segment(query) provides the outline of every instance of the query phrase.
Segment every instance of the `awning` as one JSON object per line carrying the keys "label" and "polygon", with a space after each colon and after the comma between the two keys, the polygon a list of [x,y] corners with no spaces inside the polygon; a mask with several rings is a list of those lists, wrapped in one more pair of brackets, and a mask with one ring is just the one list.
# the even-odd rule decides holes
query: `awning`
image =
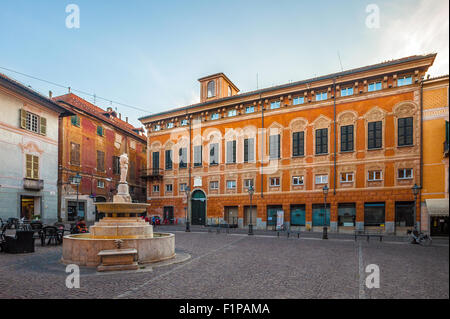
{"label": "awning", "polygon": [[425,200],[429,216],[449,216],[449,199],[427,199]]}

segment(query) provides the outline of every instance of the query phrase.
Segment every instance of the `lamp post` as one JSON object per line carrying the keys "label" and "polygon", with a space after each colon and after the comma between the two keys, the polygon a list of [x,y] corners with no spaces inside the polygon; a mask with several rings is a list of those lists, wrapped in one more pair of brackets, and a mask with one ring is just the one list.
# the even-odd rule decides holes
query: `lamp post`
{"label": "lamp post", "polygon": [[74,182],[77,186],[77,190],[76,207],[76,215],[78,218],[78,214],[79,204],[78,202],[79,198],[79,186],[81,182],[82,177],[81,176],[78,172],[77,173],[73,178],[73,184]]}
{"label": "lamp post", "polygon": [[187,210],[186,227],[185,232],[190,232],[190,209],[189,211],[190,203],[189,199],[190,191],[190,187],[188,186],[186,186],[185,191],[187,198]]}
{"label": "lamp post", "polygon": [[253,185],[249,185],[248,190],[249,195],[250,199],[250,210],[249,215],[250,215],[248,235],[253,235],[252,215],[252,197],[254,193],[254,190]]}
{"label": "lamp post", "polygon": [[324,217],[323,230],[323,234],[322,239],[328,239],[327,235],[326,218],[326,199],[328,192],[329,189],[326,184],[323,188],[324,200]]}
{"label": "lamp post", "polygon": [[[413,188],[412,186],[412,190],[414,197],[414,214],[413,214],[415,221],[417,218],[416,214],[417,198],[418,194],[421,188],[421,187],[416,184],[414,184]],[[415,222],[414,220],[414,224],[416,224]]]}

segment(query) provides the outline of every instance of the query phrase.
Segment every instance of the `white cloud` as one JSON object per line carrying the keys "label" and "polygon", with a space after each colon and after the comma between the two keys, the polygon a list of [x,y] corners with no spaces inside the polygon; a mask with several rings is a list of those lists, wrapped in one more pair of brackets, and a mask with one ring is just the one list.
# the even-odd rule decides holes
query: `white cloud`
{"label": "white cloud", "polygon": [[[384,11],[388,8],[381,8],[381,28],[379,29],[382,33],[379,39],[379,46],[380,50],[379,55],[382,59],[394,59],[419,54],[437,53],[437,57],[433,65],[427,72],[433,76],[441,75],[449,73],[449,4],[448,0],[420,0],[417,6],[412,9],[409,14],[400,8],[386,13]],[[405,18],[400,19],[393,14],[391,14],[396,11],[409,15]]]}

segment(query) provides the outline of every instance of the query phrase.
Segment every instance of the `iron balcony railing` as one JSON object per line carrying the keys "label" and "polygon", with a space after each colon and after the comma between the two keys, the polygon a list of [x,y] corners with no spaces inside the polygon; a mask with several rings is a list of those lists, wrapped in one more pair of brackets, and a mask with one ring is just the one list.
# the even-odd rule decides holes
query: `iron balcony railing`
{"label": "iron balcony railing", "polygon": [[158,168],[152,168],[148,169],[144,169],[140,171],[140,174],[141,178],[148,179],[159,179],[163,177],[163,175],[164,171],[162,169]]}

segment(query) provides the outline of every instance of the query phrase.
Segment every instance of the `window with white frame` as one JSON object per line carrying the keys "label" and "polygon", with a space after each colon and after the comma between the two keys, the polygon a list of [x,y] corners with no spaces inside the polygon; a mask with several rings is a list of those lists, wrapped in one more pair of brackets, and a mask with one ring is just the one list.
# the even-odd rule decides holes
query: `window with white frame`
{"label": "window with white frame", "polygon": [[381,181],[383,177],[382,175],[382,171],[380,170],[370,170],[372,171],[368,171],[368,181]]}
{"label": "window with white frame", "polygon": [[159,185],[153,185],[153,189],[152,187],[153,191],[154,192],[159,192]]}
{"label": "window with white frame", "polygon": [[368,85],[368,92],[370,92],[377,91],[382,89],[382,85],[381,81],[376,81],[378,82],[373,82]]}
{"label": "window with white frame", "polygon": [[36,115],[29,112],[27,112],[26,119],[26,129],[33,132],[38,133],[39,133],[39,125],[38,127],[39,121],[39,116]]}
{"label": "window with white frame", "polygon": [[167,122],[167,128],[169,129],[174,127],[174,123],[173,122],[169,122],[168,124]]}
{"label": "window with white frame", "polygon": [[270,105],[270,109],[276,109],[280,108],[281,104],[281,102],[279,101],[273,101],[275,102],[271,102]]}
{"label": "window with white frame", "polygon": [[166,184],[166,192],[172,192],[173,190],[173,185],[171,184]]}
{"label": "window with white frame", "polygon": [[104,188],[105,186],[105,185],[104,181],[100,180],[98,180],[97,183],[97,187],[100,188]]}
{"label": "window with white frame", "polygon": [[227,189],[235,189],[236,187],[236,180],[228,180],[227,183]]}
{"label": "window with white frame", "polygon": [[397,81],[397,86],[403,86],[412,84],[412,76],[401,76],[403,77],[399,77]]}
{"label": "window with white frame", "polygon": [[185,192],[187,185],[186,183],[181,183],[180,182],[179,187],[180,192]]}
{"label": "window with white frame", "polygon": [[236,109],[232,109],[228,111],[228,117],[232,117],[237,115],[237,111]]}
{"label": "window with white frame", "polygon": [[316,95],[316,101],[320,101],[327,100],[328,96],[327,92],[325,91],[323,92],[318,92]]}
{"label": "window with white frame", "polygon": [[207,83],[207,96],[208,98],[216,96],[215,95],[215,82],[212,80]]}
{"label": "window with white frame", "polygon": [[228,86],[228,96],[232,96],[232,91],[231,86]]}
{"label": "window with white frame", "polygon": [[302,176],[293,176],[292,179],[292,185],[296,186],[303,185],[304,185],[304,177]]}
{"label": "window with white frame", "polygon": [[353,87],[349,87],[341,89],[341,95],[342,97],[346,96],[350,96],[353,95]]}
{"label": "window with white frame", "polygon": [[320,175],[316,175],[315,178],[315,184],[327,184],[328,182],[328,175],[326,174],[322,174]]}
{"label": "window with white frame", "polygon": [[413,177],[413,169],[411,168],[404,168],[402,169],[398,169],[398,179],[412,179]]}
{"label": "window with white frame", "polygon": [[247,189],[251,186],[253,187],[253,179],[245,179],[244,182],[244,188]]}
{"label": "window with white frame", "polygon": [[219,119],[219,113],[215,112],[217,113],[212,113],[211,116],[211,120],[215,120]]}
{"label": "window with white frame", "polygon": [[219,189],[219,182],[217,181],[211,181],[210,184],[210,188],[211,190],[215,190]]}
{"label": "window with white frame", "polygon": [[249,113],[254,113],[255,109],[254,106],[247,106],[246,109],[246,111],[244,112]]}
{"label": "window with white frame", "polygon": [[298,96],[300,97],[295,97],[293,100],[293,105],[305,104],[304,103],[304,97],[302,96]]}
{"label": "window with white frame", "polygon": [[353,182],[354,180],[354,176],[353,172],[343,172],[345,173],[341,173],[341,180],[340,178],[341,183],[346,183]]}
{"label": "window with white frame", "polygon": [[272,187],[276,187],[280,186],[280,178],[278,177],[271,177],[270,180],[270,186]]}

